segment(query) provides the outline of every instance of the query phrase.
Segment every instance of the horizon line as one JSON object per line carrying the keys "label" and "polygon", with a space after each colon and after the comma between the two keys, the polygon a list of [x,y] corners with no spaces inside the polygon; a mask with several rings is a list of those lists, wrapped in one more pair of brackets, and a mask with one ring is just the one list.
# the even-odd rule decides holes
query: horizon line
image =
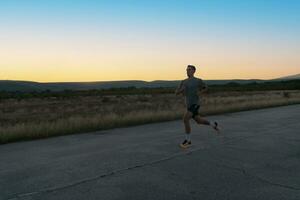
{"label": "horizon line", "polygon": [[[130,82],[135,81],[148,82],[165,81],[178,81],[183,80],[185,79],[169,80],[149,80],[151,81],[143,80],[134,80],[136,79],[128,80],[110,80],[112,81],[106,80],[86,81],[45,81],[47,82],[41,81],[27,80],[23,80],[5,79],[0,79],[0,81],[9,81],[22,82],[26,82],[43,83],[88,83],[105,82],[126,82],[126,81]],[[254,80],[267,81],[279,79],[286,77],[285,75],[284,77],[283,77],[268,79],[251,78],[247,79],[240,78],[224,79],[203,79],[201,80],[208,81],[220,81],[237,80]],[[292,74],[291,76],[293,76]]]}

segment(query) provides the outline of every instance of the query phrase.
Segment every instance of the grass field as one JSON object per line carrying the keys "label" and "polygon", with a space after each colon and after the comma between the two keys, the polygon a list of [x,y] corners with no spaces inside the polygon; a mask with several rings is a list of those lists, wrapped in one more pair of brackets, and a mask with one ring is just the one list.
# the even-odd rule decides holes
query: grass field
{"label": "grass field", "polygon": [[[44,98],[12,99],[5,99],[0,101],[0,143],[6,143],[21,140],[26,140],[38,138],[43,138],[52,136],[79,133],[141,124],[148,123],[179,119],[181,118],[185,109],[184,104],[184,97],[171,94],[145,94],[143,95],[116,95],[96,96],[61,98],[54,97]],[[240,92],[217,92],[202,96],[202,100],[200,112],[203,116],[214,114],[262,108],[300,103],[300,90],[282,91],[262,91]]]}

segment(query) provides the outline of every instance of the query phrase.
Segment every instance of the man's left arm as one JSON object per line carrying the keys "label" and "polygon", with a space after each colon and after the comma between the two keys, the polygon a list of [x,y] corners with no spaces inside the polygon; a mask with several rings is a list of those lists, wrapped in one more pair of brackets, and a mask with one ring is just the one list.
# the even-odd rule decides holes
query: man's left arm
{"label": "man's left arm", "polygon": [[208,92],[208,88],[206,84],[201,80],[201,82],[199,90],[200,94],[207,94]]}

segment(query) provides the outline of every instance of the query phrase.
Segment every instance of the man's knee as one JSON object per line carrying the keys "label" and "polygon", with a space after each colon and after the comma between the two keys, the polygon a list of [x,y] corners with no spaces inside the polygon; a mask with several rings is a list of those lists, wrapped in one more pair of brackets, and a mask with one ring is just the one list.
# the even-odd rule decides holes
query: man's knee
{"label": "man's knee", "polygon": [[211,125],[210,124],[210,122],[209,121],[205,119],[200,117],[201,116],[196,116],[195,120],[197,124]]}
{"label": "man's knee", "polygon": [[197,124],[201,124],[201,120],[198,120],[200,119],[196,116],[194,119]]}

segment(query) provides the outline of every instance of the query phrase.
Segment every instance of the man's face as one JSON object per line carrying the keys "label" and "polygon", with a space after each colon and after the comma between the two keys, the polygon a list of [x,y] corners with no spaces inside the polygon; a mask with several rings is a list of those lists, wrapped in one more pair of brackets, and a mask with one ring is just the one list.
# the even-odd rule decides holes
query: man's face
{"label": "man's face", "polygon": [[189,77],[194,76],[192,75],[196,72],[195,71],[192,67],[187,67],[186,72],[187,70],[187,76]]}

